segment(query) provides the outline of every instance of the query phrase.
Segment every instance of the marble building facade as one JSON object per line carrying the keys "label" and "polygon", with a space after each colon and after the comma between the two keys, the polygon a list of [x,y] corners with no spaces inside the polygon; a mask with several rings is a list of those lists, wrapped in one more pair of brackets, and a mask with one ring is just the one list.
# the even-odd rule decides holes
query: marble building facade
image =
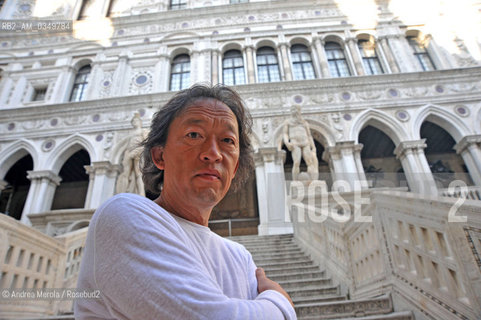
{"label": "marble building facade", "polygon": [[[256,166],[247,187],[238,194],[230,194],[215,212],[212,227],[226,235],[226,229],[262,235],[294,233],[319,261],[333,256],[317,249],[313,231],[290,206],[292,195],[290,174],[292,159],[282,140],[282,124],[290,117],[291,106],[299,106],[303,117],[308,123],[316,146],[320,181],[325,181],[329,200],[340,191],[353,207],[349,194],[358,191],[377,201],[373,213],[385,208],[388,197],[399,206],[408,194],[420,202],[419,220],[428,212],[423,201],[427,199],[448,210],[452,201],[468,201],[464,232],[470,236],[464,246],[473,252],[466,269],[457,263],[446,262],[446,273],[456,272],[448,286],[458,292],[456,303],[449,303],[451,297],[438,289],[417,317],[428,319],[437,313],[469,319],[479,313],[481,280],[478,270],[481,229],[478,213],[481,187],[481,49],[481,2],[470,1],[457,5],[451,2],[418,4],[384,0],[365,0],[354,3],[340,0],[263,1],[188,0],[184,1],[68,0],[55,2],[43,0],[8,0],[3,2],[0,13],[2,21],[52,21],[70,23],[66,30],[14,31],[1,29],[0,41],[0,211],[18,221],[3,224],[2,239],[10,239],[16,233],[42,232],[27,241],[31,247],[40,242],[50,264],[61,263],[49,253],[52,237],[61,237],[64,252],[73,259],[64,261],[62,267],[75,269],[81,255],[81,235],[95,209],[116,192],[116,182],[123,169],[122,161],[132,129],[131,118],[138,113],[146,130],[152,116],[176,91],[197,82],[222,83],[234,86],[249,107],[254,123],[252,137]],[[371,283],[366,285],[368,277],[352,258],[344,265],[330,265],[340,279],[349,279],[347,286],[354,296],[372,295],[380,290]],[[21,285],[32,287],[36,279],[25,271],[13,271],[5,264],[2,275],[2,286]],[[358,245],[354,239],[337,249],[344,258]],[[0,257],[21,254],[6,244],[17,240],[8,240],[2,244]],[[331,233],[330,240],[358,228],[349,225]],[[419,304],[400,297],[399,305],[413,304],[420,310]],[[68,280],[54,277],[59,288]],[[413,226],[421,236],[425,224]],[[404,192],[402,197],[382,192]],[[409,291],[399,290],[399,296],[407,296]]]}

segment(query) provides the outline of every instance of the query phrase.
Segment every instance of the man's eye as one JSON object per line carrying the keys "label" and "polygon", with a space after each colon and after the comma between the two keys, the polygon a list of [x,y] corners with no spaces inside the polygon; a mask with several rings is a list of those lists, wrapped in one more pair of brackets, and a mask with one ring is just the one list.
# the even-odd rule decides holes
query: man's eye
{"label": "man's eye", "polygon": [[200,134],[196,132],[191,132],[187,134],[187,138],[188,137],[192,139],[196,139],[200,137]]}
{"label": "man's eye", "polygon": [[235,143],[234,139],[230,138],[224,138],[223,141],[230,144],[235,144]]}

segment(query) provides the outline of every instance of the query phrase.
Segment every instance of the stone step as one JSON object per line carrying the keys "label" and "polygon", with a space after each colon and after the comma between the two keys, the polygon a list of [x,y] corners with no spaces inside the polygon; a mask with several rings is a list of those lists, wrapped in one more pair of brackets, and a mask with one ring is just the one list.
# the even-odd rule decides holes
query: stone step
{"label": "stone step", "polygon": [[269,251],[267,252],[265,251],[251,252],[253,258],[260,257],[278,257],[294,255],[298,254],[302,254],[307,255],[299,248],[295,249],[293,249],[281,251]]}
{"label": "stone step", "polygon": [[282,252],[290,250],[299,249],[301,248],[296,244],[277,245],[261,244],[257,244],[259,245],[243,246],[252,254],[258,252],[263,252],[267,253],[272,252]]}
{"label": "stone step", "polygon": [[[311,288],[299,288],[299,287],[291,289],[286,289],[287,292],[293,300],[301,297],[320,296],[328,296],[339,295],[340,293],[339,286],[329,285],[325,286],[318,286]],[[305,304],[306,306],[309,304]],[[311,305],[315,305],[317,304],[313,304]]]}
{"label": "stone step", "polygon": [[302,318],[306,316],[313,316],[317,319],[332,319],[355,318],[378,315],[384,315],[393,312],[393,307],[391,297],[390,295],[385,295],[370,299],[352,300],[317,303],[299,303],[295,306],[296,312],[299,318]]}
{"label": "stone step", "polygon": [[[387,314],[377,315],[349,318],[325,318],[328,320],[338,319],[341,320],[415,320],[414,316],[411,311],[403,311],[399,312],[395,312]],[[310,316],[304,317],[302,316],[297,318],[300,320],[312,320],[325,319],[318,316]]]}
{"label": "stone step", "polygon": [[307,272],[312,271],[312,272],[320,270],[319,266],[311,262],[311,264],[306,264],[290,266],[284,265],[262,265],[264,266],[259,265],[259,267],[265,268],[264,269],[267,275],[277,273],[275,274],[283,273],[281,272],[291,273],[297,270],[299,270],[299,272]]}
{"label": "stone step", "polygon": [[280,235],[273,235],[263,236],[255,235],[237,236],[233,236],[227,238],[229,239],[238,242],[253,240],[256,241],[262,241],[272,239],[293,239],[293,235],[291,234],[284,234]]}
{"label": "stone step", "polygon": [[318,270],[310,271],[297,271],[297,268],[295,271],[283,272],[266,272],[267,276],[271,279],[277,282],[281,281],[301,279],[306,279],[321,278],[325,277],[325,271],[321,271],[320,269],[316,268]]}
{"label": "stone step", "polygon": [[301,260],[310,260],[306,255],[302,254],[295,254],[297,255],[292,255],[288,257],[270,257],[258,258],[254,258],[255,263],[260,265],[273,263],[280,262],[285,262]]}
{"label": "stone step", "polygon": [[305,266],[310,266],[315,265],[313,261],[309,259],[299,259],[299,260],[283,262],[276,262],[259,264],[259,266],[265,269],[266,270],[270,270],[274,269],[281,270],[283,267],[284,269],[291,268],[295,268]]}
{"label": "stone step", "polygon": [[318,303],[323,302],[344,301],[348,299],[345,295],[340,295],[336,294],[334,295],[320,295],[316,296],[300,297],[294,298],[292,299],[295,305],[302,304]]}
{"label": "stone step", "polygon": [[332,279],[330,278],[313,278],[311,279],[298,279],[294,280],[280,281],[279,283],[286,291],[298,288],[306,289],[317,288],[320,286],[323,287],[327,286],[332,285]]}

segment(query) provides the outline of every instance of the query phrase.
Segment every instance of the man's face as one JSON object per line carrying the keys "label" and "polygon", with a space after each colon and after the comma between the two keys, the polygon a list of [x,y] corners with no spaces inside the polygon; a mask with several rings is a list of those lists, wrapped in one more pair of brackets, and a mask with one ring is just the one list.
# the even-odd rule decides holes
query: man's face
{"label": "man's face", "polygon": [[159,168],[164,170],[163,192],[167,192],[180,203],[187,202],[192,205],[214,206],[224,197],[228,190],[237,170],[240,151],[239,142],[239,130],[237,121],[235,116],[228,106],[217,100],[209,98],[202,98],[194,102],[183,110],[170,124],[168,135],[165,147],[159,147],[161,151],[161,160],[158,164]]}

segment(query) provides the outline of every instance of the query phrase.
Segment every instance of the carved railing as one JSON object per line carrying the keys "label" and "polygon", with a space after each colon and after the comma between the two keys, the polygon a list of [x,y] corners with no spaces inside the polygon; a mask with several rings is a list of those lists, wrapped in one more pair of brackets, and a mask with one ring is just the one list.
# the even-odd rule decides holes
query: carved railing
{"label": "carved railing", "polygon": [[[2,290],[25,289],[46,290],[64,288],[75,288],[80,260],[86,236],[87,228],[79,230],[54,238],[25,225],[5,215],[0,215],[0,251],[1,273],[0,286]],[[62,301],[58,299],[14,299],[5,297],[0,300],[0,318],[18,317],[46,315],[53,315],[71,311],[72,301]]]}
{"label": "carved railing", "polygon": [[[365,298],[391,292],[401,300],[399,304],[414,311],[438,319],[477,319],[481,314],[481,205],[478,201],[462,200],[457,198],[435,197],[428,197],[406,192],[392,191],[367,190],[359,193],[329,194],[323,198],[328,204],[329,218],[321,222],[312,220],[313,215],[312,200],[309,207],[307,199],[303,201],[305,212],[303,221],[293,213],[292,218],[296,238],[311,256],[321,264],[339,281],[343,281],[353,298]],[[348,212],[344,211],[344,217],[337,215],[340,206],[351,209],[349,220]],[[320,210],[320,196],[316,195],[316,211]],[[297,211],[303,204],[296,203],[291,211]],[[358,211],[356,220],[354,212],[357,207]]]}
{"label": "carved railing", "polygon": [[461,198],[471,200],[481,200],[481,187],[471,186],[467,187],[457,188],[448,188],[439,190],[439,195],[441,196],[448,197]]}

